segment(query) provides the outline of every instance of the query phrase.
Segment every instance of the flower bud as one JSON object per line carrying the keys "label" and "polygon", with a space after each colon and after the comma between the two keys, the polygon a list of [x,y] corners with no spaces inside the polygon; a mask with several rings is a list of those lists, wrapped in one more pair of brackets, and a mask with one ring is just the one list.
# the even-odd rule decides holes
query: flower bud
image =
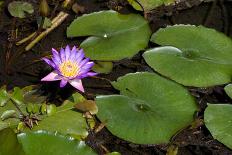
{"label": "flower bud", "polygon": [[40,15],[46,17],[49,15],[50,10],[49,6],[47,2],[47,0],[40,0],[40,4],[39,9]]}

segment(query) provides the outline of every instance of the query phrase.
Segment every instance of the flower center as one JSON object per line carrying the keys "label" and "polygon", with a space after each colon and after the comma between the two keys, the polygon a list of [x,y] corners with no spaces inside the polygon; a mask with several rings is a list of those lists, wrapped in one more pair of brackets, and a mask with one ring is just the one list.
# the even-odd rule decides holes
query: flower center
{"label": "flower center", "polygon": [[77,76],[78,72],[79,72],[79,68],[77,64],[69,60],[68,61],[64,61],[59,67],[61,74],[66,77],[72,77],[70,78]]}

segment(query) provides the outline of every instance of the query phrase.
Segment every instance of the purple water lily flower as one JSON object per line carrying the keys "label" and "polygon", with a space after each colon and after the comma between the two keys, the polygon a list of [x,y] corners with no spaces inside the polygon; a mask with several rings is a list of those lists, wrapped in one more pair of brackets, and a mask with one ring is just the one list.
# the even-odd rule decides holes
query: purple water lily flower
{"label": "purple water lily flower", "polygon": [[43,58],[44,61],[52,67],[54,68],[54,71],[48,74],[48,75],[41,79],[41,81],[54,81],[61,80],[60,85],[60,87],[64,87],[67,83],[69,83],[74,87],[82,92],[84,92],[84,90],[81,79],[90,76],[94,76],[98,74],[90,71],[94,64],[94,62],[91,62],[89,58],[85,58],[84,52],[83,49],[78,49],[74,46],[71,50],[68,44],[65,49],[61,48],[59,53],[54,49],[52,49],[52,53],[53,55],[51,59],[51,60],[47,58]]}

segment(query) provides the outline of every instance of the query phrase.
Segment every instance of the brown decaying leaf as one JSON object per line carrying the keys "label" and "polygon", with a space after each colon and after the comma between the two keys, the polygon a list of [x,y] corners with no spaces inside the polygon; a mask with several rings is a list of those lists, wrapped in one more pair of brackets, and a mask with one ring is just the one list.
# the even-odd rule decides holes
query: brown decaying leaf
{"label": "brown decaying leaf", "polygon": [[95,102],[96,101],[90,100],[86,100],[84,101],[79,103],[75,105],[75,107],[76,109],[81,111],[84,112],[89,112],[93,115],[97,113],[98,112],[98,108]]}

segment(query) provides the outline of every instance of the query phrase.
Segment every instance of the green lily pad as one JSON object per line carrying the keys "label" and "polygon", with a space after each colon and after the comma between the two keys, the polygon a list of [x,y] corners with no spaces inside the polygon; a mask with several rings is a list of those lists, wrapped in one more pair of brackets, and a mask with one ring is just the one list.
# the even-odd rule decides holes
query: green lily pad
{"label": "green lily pad", "polygon": [[96,101],[98,108],[97,116],[102,122],[106,122],[106,127],[115,135],[125,140],[141,144],[155,144],[168,143],[171,137],[180,130],[190,124],[193,120],[194,113],[197,109],[193,98],[185,88],[178,84],[162,77],[154,73],[145,73],[140,73],[128,74],[118,79],[117,82],[113,82],[112,84],[116,89],[120,90],[121,95],[117,95],[97,96]]}
{"label": "green lily pad", "polygon": [[24,13],[32,14],[34,11],[34,9],[31,3],[19,1],[15,1],[11,2],[8,6],[8,10],[13,17],[24,18],[26,17],[26,14]]}
{"label": "green lily pad", "polygon": [[17,136],[12,129],[8,128],[5,129],[0,131],[0,155],[25,155],[24,151],[23,151],[22,147],[19,143],[17,139]]}
{"label": "green lily pad", "polygon": [[232,149],[232,116],[231,118],[232,110],[232,105],[228,104],[208,104],[208,106],[205,111],[204,115],[204,119],[206,126],[209,130],[213,137],[231,149]]}
{"label": "green lily pad", "polygon": [[170,5],[170,4],[175,2],[175,0],[127,0],[136,10],[145,11],[149,11],[154,9],[159,6],[164,5]]}
{"label": "green lily pad", "polygon": [[106,11],[97,12],[81,16],[74,20],[71,24],[67,29],[67,36],[70,37],[91,36],[85,40],[80,46],[84,49],[86,56],[91,58],[93,60],[100,60],[104,61],[119,60],[125,58],[131,57],[147,46],[151,33],[148,23],[144,18],[139,15],[135,14],[124,15],[114,11],[110,10]]}
{"label": "green lily pad", "polygon": [[143,56],[148,64],[150,66],[155,70],[163,75],[172,79],[184,85],[189,86],[202,87],[206,87],[223,84],[227,83],[231,81],[232,73],[232,40],[228,37],[221,33],[213,29],[206,28],[201,26],[183,25],[176,25],[172,26],[158,30],[159,31],[152,35],[151,41],[166,47],[162,47],[151,49],[145,52]]}
{"label": "green lily pad", "polygon": [[76,111],[74,111],[74,105],[76,104],[70,101],[66,101],[62,106],[58,107],[57,106],[57,111],[50,116],[46,117],[38,123],[40,124],[36,126],[34,126],[33,130],[46,130],[51,131],[58,132],[62,134],[66,134],[78,137],[86,137],[88,134],[87,127],[88,129],[85,118],[83,118],[82,113],[80,113]]}
{"label": "green lily pad", "polygon": [[229,85],[225,86],[224,91],[225,89],[226,94],[232,99],[232,84],[227,84]]}
{"label": "green lily pad", "polygon": [[18,139],[20,143],[21,143],[26,154],[27,155],[79,155],[95,155],[95,154],[91,149],[90,147],[86,146],[84,142],[76,140],[71,137],[64,136],[57,133],[53,133],[45,131],[37,131],[35,132],[23,133],[18,135]]}

